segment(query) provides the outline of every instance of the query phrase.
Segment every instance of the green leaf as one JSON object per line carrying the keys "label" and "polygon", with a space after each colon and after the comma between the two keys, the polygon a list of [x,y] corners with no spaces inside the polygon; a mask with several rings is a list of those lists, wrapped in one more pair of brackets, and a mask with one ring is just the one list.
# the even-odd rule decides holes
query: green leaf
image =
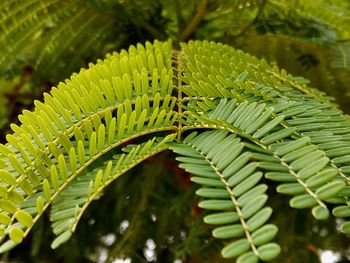
{"label": "green leaf", "polygon": [[205,188],[200,188],[200,189],[196,191],[196,193],[198,196],[210,198],[229,198],[231,194],[224,189]]}
{"label": "green leaf", "polygon": [[223,177],[226,178],[230,177],[231,176],[235,173],[247,163],[251,157],[251,153],[247,152],[246,152],[242,154],[237,158],[226,168],[224,170],[222,173]]}
{"label": "green leaf", "polygon": [[75,173],[76,169],[77,160],[76,159],[76,154],[75,149],[76,148],[72,147],[69,152],[69,157],[70,167],[72,172]]}
{"label": "green leaf", "polygon": [[97,146],[100,151],[102,150],[105,142],[105,126],[102,124],[99,126],[97,140],[98,138]]}
{"label": "green leaf", "polygon": [[245,206],[248,202],[255,197],[255,196],[260,195],[266,192],[268,188],[267,185],[263,184],[259,184],[248,191],[238,198],[237,201],[241,207]]}
{"label": "green leaf", "polygon": [[267,172],[266,174],[265,172],[265,177],[268,179],[275,181],[284,182],[292,182],[296,181],[296,180],[295,176],[291,175],[290,173],[274,172]]}
{"label": "green leaf", "polygon": [[116,119],[117,118],[113,117],[109,125],[108,130],[108,143],[109,145],[113,143],[115,137],[116,123]]}
{"label": "green leaf", "polygon": [[259,257],[257,256],[252,252],[247,252],[243,254],[238,257],[236,262],[239,263],[257,263],[259,261]]}
{"label": "green leaf", "polygon": [[266,202],[268,198],[267,195],[264,194],[262,195],[257,196],[250,201],[247,205],[243,207],[241,211],[244,218],[246,219],[250,217],[256,213],[257,211],[261,209],[261,208]]}
{"label": "green leaf", "polygon": [[58,159],[58,164],[60,175],[63,181],[65,181],[67,178],[68,174],[67,169],[67,165],[65,160],[65,156],[64,155],[60,155]]}
{"label": "green leaf", "polygon": [[37,198],[36,204],[36,208],[39,215],[40,214],[43,212],[44,204],[43,198],[40,196]]}
{"label": "green leaf", "polygon": [[311,188],[318,187],[324,184],[329,181],[333,178],[338,174],[338,171],[336,169],[332,168],[328,168],[320,172],[316,175],[309,178],[305,181],[306,185]]}
{"label": "green leaf", "polygon": [[66,242],[69,238],[70,240],[71,235],[72,235],[71,231],[67,231],[61,234],[57,237],[55,239],[52,243],[51,246],[52,249],[56,249],[58,247],[62,244]]}
{"label": "green leaf", "polygon": [[19,174],[23,174],[24,173],[24,169],[20,162],[19,161],[13,154],[9,154],[8,157],[11,164],[17,171]]}
{"label": "green leaf", "polygon": [[[237,174],[235,174],[229,178],[228,183],[229,186],[232,187],[239,184],[240,183],[249,176],[255,171],[258,165],[257,163],[253,162],[251,163],[250,163],[240,170],[235,173]],[[236,161],[238,159],[237,157]],[[257,175],[259,175],[258,173]]]}
{"label": "green leaf", "polygon": [[15,213],[16,209],[16,205],[12,202],[8,200],[2,199],[0,199],[0,208],[12,214]]}
{"label": "green leaf", "polygon": [[350,234],[350,221],[343,223],[340,228],[340,231],[346,234]]}
{"label": "green leaf", "polygon": [[101,170],[99,170],[94,181],[94,192],[96,192],[100,186],[102,181],[103,171]]}
{"label": "green leaf", "polygon": [[[273,108],[269,108],[267,109],[251,124],[250,124],[246,130],[247,133],[250,134],[251,134],[257,130],[260,126],[264,124],[266,120],[270,118],[272,113],[273,113],[274,109]],[[264,129],[263,132],[259,132],[259,134],[261,138],[265,133]]]}
{"label": "green leaf", "polygon": [[23,239],[24,235],[24,234],[23,230],[17,227],[12,227],[9,233],[9,235],[10,239],[17,244],[21,243]]}
{"label": "green leaf", "polygon": [[286,144],[281,147],[280,147],[275,150],[275,154],[279,156],[282,156],[288,153],[292,152],[309,143],[310,141],[310,137],[303,137],[301,138]]}
{"label": "green leaf", "polygon": [[333,215],[337,217],[350,217],[350,207],[348,206],[339,206],[335,208],[332,211]]}
{"label": "green leaf", "polygon": [[219,225],[233,223],[239,220],[239,217],[237,213],[235,212],[223,212],[221,213],[217,213],[205,216],[203,220],[204,220],[205,223],[215,225]]}
{"label": "green leaf", "polygon": [[15,185],[16,183],[16,178],[10,174],[11,173],[6,170],[0,170],[0,177],[1,181],[5,182],[6,183],[11,185]]}
{"label": "green leaf", "polygon": [[221,210],[234,209],[234,205],[231,200],[205,200],[200,202],[199,202],[198,206],[201,208],[211,210]]}
{"label": "green leaf", "polygon": [[[315,150],[317,151],[312,151],[312,152],[304,156],[299,156],[301,157],[291,163],[290,166],[293,170],[298,171],[301,169],[302,169],[311,163],[315,163],[313,162],[318,160],[324,156],[324,152],[323,151]],[[327,159],[329,158],[323,157]]]}
{"label": "green leaf", "polygon": [[301,194],[305,192],[305,188],[301,185],[298,183],[285,183],[287,184],[282,184],[278,186],[276,190],[277,190],[278,193],[286,194],[291,195],[297,195]]}
{"label": "green leaf", "polygon": [[50,185],[47,179],[46,178],[43,182],[43,191],[46,199],[48,202],[51,198],[51,190]]}
{"label": "green leaf", "polygon": [[313,206],[316,205],[317,201],[315,198],[307,194],[302,195],[296,196],[291,199],[289,203],[291,207],[296,208],[302,209],[303,208],[308,208]]}
{"label": "green leaf", "polygon": [[275,225],[269,224],[268,224],[253,232],[251,236],[254,244],[257,246],[259,246],[268,242],[275,237],[278,231],[278,229]]}
{"label": "green leaf", "polygon": [[221,253],[224,258],[231,258],[236,257],[242,254],[247,251],[250,247],[249,241],[245,239],[242,239],[235,241],[225,246],[224,249],[222,249]]}
{"label": "green leaf", "polygon": [[17,245],[18,245],[18,243],[10,239],[10,240],[7,241],[0,246],[0,254],[3,253],[4,253],[12,249]]}
{"label": "green leaf", "polygon": [[33,224],[33,219],[31,215],[27,212],[23,210],[18,210],[15,215],[16,219],[22,224],[27,227],[31,227]]}
{"label": "green leaf", "polygon": [[264,261],[269,261],[275,258],[280,254],[281,250],[280,246],[278,244],[274,243],[271,243],[260,246],[258,249],[260,259]]}
{"label": "green leaf", "polygon": [[11,219],[8,215],[1,213],[0,214],[0,223],[5,225],[9,225],[11,223]]}
{"label": "green leaf", "polygon": [[271,144],[272,143],[282,139],[291,135],[295,132],[295,128],[293,127],[291,128],[285,128],[279,131],[273,133],[266,136],[261,139],[261,142],[267,145]]}
{"label": "green leaf", "polygon": [[271,216],[272,212],[272,208],[268,207],[266,207],[262,209],[255,214],[246,222],[247,228],[250,231],[248,232],[252,232],[254,231],[263,225]]}
{"label": "green leaf", "polygon": [[236,238],[242,236],[244,233],[244,229],[242,225],[240,224],[236,224],[234,225],[229,225],[216,228],[213,230],[212,234],[215,238],[222,239]]}
{"label": "green leaf", "polygon": [[334,196],[339,193],[342,189],[346,187],[346,186],[345,182],[341,181],[334,181],[327,184],[316,190],[315,194],[322,200],[325,200]]}
{"label": "green leaf", "polygon": [[89,155],[91,159],[95,154],[97,149],[96,147],[97,141],[96,142],[97,137],[96,132],[93,132],[90,137],[89,142]]}
{"label": "green leaf", "polygon": [[80,164],[81,165],[83,165],[85,161],[85,151],[83,141],[79,141],[78,144],[78,156]]}
{"label": "green leaf", "polygon": [[[328,164],[329,160],[327,157],[323,157],[323,158],[311,163],[308,165],[304,168],[301,169],[298,173],[299,177],[304,180],[308,178],[321,170]],[[311,162],[311,160],[309,161]]]}
{"label": "green leaf", "polygon": [[330,214],[329,215],[329,210],[325,207],[319,206],[317,206],[312,209],[312,215],[318,220],[324,220],[328,219]]}
{"label": "green leaf", "polygon": [[211,179],[200,177],[192,177],[191,180],[193,182],[201,185],[208,186],[220,187],[224,187],[224,184],[219,180],[215,179]]}
{"label": "green leaf", "polygon": [[280,122],[284,120],[284,116],[283,115],[279,115],[281,116],[278,116],[267,123],[262,127],[256,131],[253,135],[254,138],[260,138],[262,137],[271,130],[279,124],[280,124]]}
{"label": "green leaf", "polygon": [[238,185],[232,189],[232,190],[236,197],[240,196],[246,192],[254,186],[259,182],[263,175],[264,174],[260,172],[256,172],[247,178]]}

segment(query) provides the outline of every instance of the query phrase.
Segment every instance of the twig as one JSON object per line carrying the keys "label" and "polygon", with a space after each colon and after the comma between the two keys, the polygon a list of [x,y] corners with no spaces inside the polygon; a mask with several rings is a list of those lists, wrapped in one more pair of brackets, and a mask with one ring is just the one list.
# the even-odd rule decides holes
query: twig
{"label": "twig", "polygon": [[202,0],[197,9],[197,11],[195,15],[194,15],[192,19],[187,26],[180,34],[177,40],[177,43],[184,42],[188,40],[195,30],[201,21],[206,12],[207,8],[208,0]]}

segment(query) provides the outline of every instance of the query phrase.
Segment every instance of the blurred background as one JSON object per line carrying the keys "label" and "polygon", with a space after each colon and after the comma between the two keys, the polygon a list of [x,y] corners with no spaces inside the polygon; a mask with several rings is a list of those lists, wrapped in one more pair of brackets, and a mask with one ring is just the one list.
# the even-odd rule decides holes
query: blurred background
{"label": "blurred background", "polygon": [[[319,89],[334,97],[335,101],[344,112],[350,113],[350,20],[350,0],[139,0],[1,0],[0,5],[0,142],[5,143],[6,134],[10,132],[9,123],[18,123],[18,115],[24,109],[32,109],[34,99],[42,100],[43,94],[81,68],[113,51],[119,51],[139,42],[171,39],[175,48],[182,42],[192,39],[211,40],[228,44],[279,66],[295,76],[301,76],[310,80],[309,86]],[[210,228],[202,223],[203,212],[196,205],[195,189],[190,183],[188,174],[179,169],[171,153],[166,152],[137,167],[130,173],[111,185],[101,198],[89,207],[71,240],[53,252],[49,245],[53,237],[48,225],[48,216],[42,219],[22,245],[0,258],[6,262],[174,262],[179,263],[216,262],[228,262],[218,256],[222,244],[210,236]],[[316,222],[308,211],[288,209],[288,198],[272,192],[268,194],[278,195],[270,204],[276,212],[272,219],[280,228],[278,240],[283,250],[281,255],[276,262],[340,262],[350,262],[350,242],[348,237],[339,234],[337,221]]]}

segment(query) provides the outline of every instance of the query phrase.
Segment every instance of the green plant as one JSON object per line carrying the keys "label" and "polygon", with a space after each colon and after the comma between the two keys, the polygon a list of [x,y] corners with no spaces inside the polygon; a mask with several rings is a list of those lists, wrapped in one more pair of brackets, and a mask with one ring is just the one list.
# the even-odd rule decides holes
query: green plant
{"label": "green plant", "polygon": [[[238,262],[270,261],[280,254],[280,246],[272,241],[278,231],[277,226],[268,222],[273,210],[269,207],[267,190],[274,187],[273,181],[278,182],[277,193],[291,195],[290,206],[294,208],[311,208],[312,214],[317,220],[326,220],[330,215],[329,208],[335,218],[349,217],[349,179],[350,165],[349,118],[338,109],[325,94],[306,86],[307,81],[301,77],[295,77],[250,55],[226,45],[209,42],[193,41],[181,44],[181,50],[173,49],[171,41],[140,44],[110,55],[76,74],[44,95],[44,102],[36,101],[34,112],[24,111],[19,117],[22,125],[11,124],[14,133],[6,136],[8,143],[0,146],[1,210],[0,218],[2,239],[1,252],[8,251],[21,242],[51,204],[50,219],[56,237],[51,246],[55,249],[70,238],[84,212],[92,201],[98,198],[106,187],[121,175],[148,158],[168,149],[175,151],[181,168],[192,174],[191,180],[201,186],[195,193],[202,198],[198,206],[210,212],[203,218],[207,224],[214,225],[213,237],[226,240],[221,255],[226,258],[238,257]],[[342,219],[340,230],[350,234],[350,222]]]}

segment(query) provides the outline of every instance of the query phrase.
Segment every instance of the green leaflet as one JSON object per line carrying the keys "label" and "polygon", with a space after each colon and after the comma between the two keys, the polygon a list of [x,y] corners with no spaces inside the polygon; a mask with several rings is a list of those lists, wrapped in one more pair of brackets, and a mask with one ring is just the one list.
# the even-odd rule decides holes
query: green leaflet
{"label": "green leaflet", "polygon": [[243,254],[237,258],[237,263],[257,263],[259,259],[253,252],[247,252]]}
{"label": "green leaflet", "polygon": [[[265,135],[265,134],[271,130],[281,122],[284,118],[284,117],[285,116],[281,115],[272,120],[256,131],[253,135],[254,138],[260,138]],[[265,140],[270,142],[271,138],[269,138]],[[280,136],[279,134],[278,137]],[[292,132],[291,130],[290,132]]]}
{"label": "green leaflet", "polygon": [[4,214],[1,214],[0,217],[0,223],[6,225],[10,224],[11,223],[11,219],[8,215]]}
{"label": "green leaflet", "polygon": [[350,217],[350,207],[346,206],[339,206],[335,208],[332,211],[333,215],[337,217]]}
{"label": "green leaflet", "polygon": [[198,196],[212,198],[226,198],[230,197],[230,195],[226,190],[222,189],[204,188],[200,188],[200,189],[196,191],[196,193]]}
{"label": "green leaflet", "polygon": [[319,199],[320,198],[321,200],[325,200],[334,196],[342,190],[346,186],[345,182],[341,181],[334,181],[325,185],[318,189],[315,193]]}
{"label": "green leaflet", "polygon": [[244,208],[243,206],[242,213],[243,217],[246,219],[250,217],[262,208],[262,207],[266,202],[268,197],[266,196],[268,195],[259,195],[261,196],[257,196],[254,198],[249,202],[247,204]]}
{"label": "green leaflet", "polygon": [[212,233],[212,234],[215,238],[222,239],[226,239],[238,237],[242,236],[244,234],[244,230],[242,225],[240,224],[234,224],[236,225],[231,225],[219,227],[214,229]]}
{"label": "green leaflet", "polygon": [[317,202],[315,198],[307,194],[303,194],[305,195],[300,195],[293,197],[290,201],[290,206],[294,208],[306,208],[314,206]]}
{"label": "green leaflet", "polygon": [[276,257],[280,254],[281,250],[280,246],[278,244],[274,243],[268,243],[268,244],[260,246],[258,249],[259,254],[259,258],[264,261],[269,261]]}
{"label": "green leaflet", "polygon": [[242,254],[248,250],[250,246],[248,241],[245,239],[242,239],[235,241],[226,246],[225,247],[222,251],[221,253],[224,258],[232,258],[238,256]]}
{"label": "green leaflet", "polygon": [[285,183],[287,184],[282,184],[277,187],[277,192],[290,195],[299,195],[305,192],[305,188],[301,185],[298,183]]}
{"label": "green leaflet", "polygon": [[324,220],[328,219],[330,214],[328,209],[325,207],[319,206],[317,206],[313,208],[312,211],[313,216],[318,220]]}
{"label": "green leaflet", "polygon": [[252,239],[255,245],[259,246],[268,242],[272,239],[274,238],[278,231],[278,229],[275,225],[269,224],[266,225],[257,230],[252,233]]}
{"label": "green leaflet", "polygon": [[310,142],[310,138],[308,137],[304,137],[294,141],[293,141],[281,147],[276,150],[275,149],[275,154],[282,156],[286,154],[296,150],[305,145],[309,142]]}
{"label": "green leaflet", "polygon": [[247,221],[247,224],[248,230],[252,232],[264,224],[270,217],[272,213],[272,208],[268,207],[265,207],[258,212]]}
{"label": "green leaflet", "polygon": [[349,234],[350,232],[350,223],[349,221],[344,223],[343,223],[340,228],[340,231],[346,234]]}
{"label": "green leaflet", "polygon": [[198,206],[201,208],[211,210],[225,210],[232,209],[234,208],[234,204],[229,200],[207,200],[199,202]]}
{"label": "green leaflet", "polygon": [[329,169],[323,170],[323,171],[308,179],[307,179],[305,183],[306,183],[308,187],[315,187],[320,186],[329,181],[337,175],[337,171],[336,170],[332,168],[327,168]]}
{"label": "green leaflet", "polygon": [[71,236],[73,234],[69,231],[67,231],[63,233],[56,238],[55,239],[51,245],[51,248],[54,249],[56,248],[67,241]]}
{"label": "green leaflet", "polygon": [[220,213],[217,213],[205,216],[203,220],[204,220],[204,222],[208,224],[219,225],[224,224],[233,223],[239,220],[239,217],[237,213],[235,212],[224,212]]}
{"label": "green leaflet", "polygon": [[10,231],[9,236],[12,241],[18,244],[22,242],[24,234],[23,230],[17,227],[13,227]]}
{"label": "green leaflet", "polygon": [[16,213],[16,218],[18,221],[19,222],[28,227],[30,227],[33,223],[33,219],[31,215],[27,212],[23,210],[18,210]]}
{"label": "green leaflet", "polygon": [[8,184],[13,185],[16,183],[16,179],[15,177],[11,175],[11,173],[5,170],[0,170],[0,178],[2,182],[3,180],[3,182]]}

